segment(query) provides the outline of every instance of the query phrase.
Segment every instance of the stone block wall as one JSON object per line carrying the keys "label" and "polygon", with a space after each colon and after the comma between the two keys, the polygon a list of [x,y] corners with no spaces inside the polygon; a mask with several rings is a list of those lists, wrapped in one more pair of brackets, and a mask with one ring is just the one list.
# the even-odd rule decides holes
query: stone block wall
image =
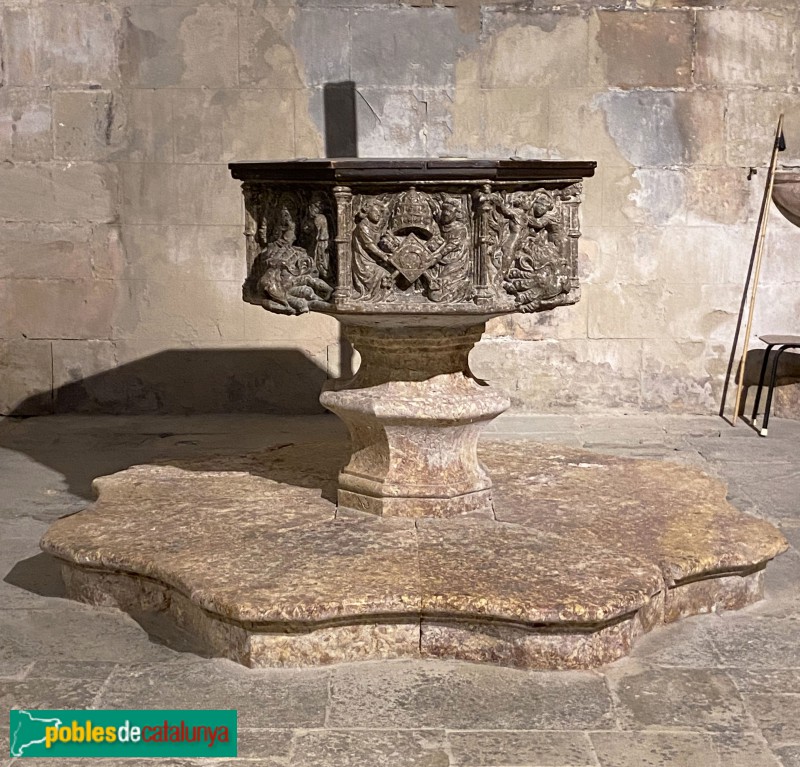
{"label": "stone block wall", "polygon": [[[786,111],[787,164],[800,164],[800,11],[795,0],[570,0],[530,2],[329,0],[0,0],[0,412],[316,411],[320,381],[350,363],[334,321],[318,316],[283,318],[240,302],[245,265],[241,193],[224,166],[229,160],[310,157],[324,154],[323,85],[346,80],[356,82],[360,156],[510,156],[598,160],[598,174],[585,185],[581,245],[583,300],[572,308],[496,320],[473,356],[474,372],[509,390],[517,408],[542,411],[625,409],[709,413],[718,409],[777,116]],[[754,332],[800,332],[800,232],[773,214]]]}

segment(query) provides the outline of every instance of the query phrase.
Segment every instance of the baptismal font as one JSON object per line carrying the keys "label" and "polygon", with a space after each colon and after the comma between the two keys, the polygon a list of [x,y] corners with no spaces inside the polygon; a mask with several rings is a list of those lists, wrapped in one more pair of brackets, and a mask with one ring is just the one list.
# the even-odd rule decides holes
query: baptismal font
{"label": "baptismal font", "polygon": [[578,249],[582,180],[594,174],[594,162],[429,159],[407,160],[330,159],[231,164],[244,192],[247,272],[243,300],[284,316],[318,312],[334,316],[362,360],[354,377],[327,382],[319,401],[346,423],[350,442],[296,442],[255,453],[140,466],[95,481],[98,499],[89,509],[55,523],[42,540],[43,549],[60,559],[69,597],[135,612],[157,610],[194,635],[207,651],[252,666],[307,665],[374,658],[452,658],[532,668],[588,668],[624,656],[640,634],[689,614],[742,607],[762,597],[766,563],[787,546],[777,529],[728,505],[724,485],[692,468],[666,462],[624,459],[535,441],[478,441],[482,428],[510,406],[508,398],[471,374],[468,357],[490,318],[517,312],[555,311],[579,300]]}

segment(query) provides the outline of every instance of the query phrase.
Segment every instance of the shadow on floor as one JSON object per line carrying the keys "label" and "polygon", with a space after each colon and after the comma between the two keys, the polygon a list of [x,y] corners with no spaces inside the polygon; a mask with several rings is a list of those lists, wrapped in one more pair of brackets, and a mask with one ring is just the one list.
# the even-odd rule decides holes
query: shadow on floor
{"label": "shadow on floor", "polygon": [[[119,471],[132,465],[161,457],[197,456],[206,435],[190,433],[180,419],[165,419],[165,431],[142,433],[122,417],[114,428],[92,429],[91,418],[84,419],[76,430],[75,422],[61,419],[28,419],[22,424],[19,419],[33,414],[140,415],[168,416],[198,414],[308,415],[326,413],[319,403],[319,394],[327,375],[324,369],[297,349],[186,349],[166,351],[60,386],[50,393],[29,397],[0,422],[0,447],[24,454],[64,476],[69,493],[92,500],[91,483],[96,477]],[[245,451],[268,447],[276,441],[267,434],[262,441],[251,429]]]}
{"label": "shadow on floor", "polygon": [[[67,595],[58,560],[48,554],[42,553],[17,562],[2,581],[33,594],[45,597],[66,599]],[[162,612],[132,611],[128,609],[127,614],[141,627],[153,644],[163,646],[180,653],[187,653],[203,657],[210,657],[205,647],[199,644],[195,636],[179,627]]]}
{"label": "shadow on floor", "polygon": [[169,465],[189,471],[224,471],[243,472],[280,483],[308,489],[320,489],[321,497],[336,505],[337,499],[338,475],[347,462],[350,454],[348,441],[343,437],[326,441],[316,448],[306,442],[282,442],[257,452],[256,456],[250,454],[182,459],[172,456],[165,460]]}
{"label": "shadow on floor", "polygon": [[[232,456],[227,464],[219,467],[206,460],[205,468],[232,469],[236,453],[264,452],[265,462],[247,466],[251,472],[284,483],[319,489],[323,497],[335,502],[336,477],[347,455],[336,451],[314,456],[292,443],[294,428],[265,433],[258,430],[265,422],[259,415],[283,416],[316,415],[313,438],[329,438],[345,443],[343,424],[319,405],[319,396],[327,371],[296,349],[170,350],[91,376],[75,380],[48,393],[26,399],[0,423],[0,447],[28,457],[64,477],[67,495],[60,489],[50,496],[57,479],[24,479],[19,495],[31,509],[30,517],[48,522],[77,510],[74,496],[91,501],[93,479],[142,463],[158,461],[192,469],[202,455]],[[66,594],[58,560],[44,552],[15,563],[3,582],[43,597],[65,598]],[[198,655],[198,649],[189,634],[177,636],[171,623],[158,614],[133,615],[153,642]],[[285,446],[301,464],[270,457],[277,446]],[[84,414],[83,418],[30,418],[32,414],[68,414]],[[147,421],[127,416],[155,415],[152,432],[147,432]],[[240,419],[214,420],[214,414],[240,414]],[[14,482],[14,460],[8,463],[10,484]],[[206,419],[182,419],[187,415],[206,415]],[[117,419],[100,421],[103,415],[116,415]],[[239,422],[241,433],[230,431]]]}
{"label": "shadow on floor", "polygon": [[3,580],[4,582],[41,596],[47,597],[66,598],[66,592],[58,561],[49,554],[41,553],[16,563]]}

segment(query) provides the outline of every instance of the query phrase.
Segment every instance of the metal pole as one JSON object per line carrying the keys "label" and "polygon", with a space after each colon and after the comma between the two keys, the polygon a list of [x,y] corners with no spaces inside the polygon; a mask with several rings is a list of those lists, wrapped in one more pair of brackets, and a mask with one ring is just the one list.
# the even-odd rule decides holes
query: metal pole
{"label": "metal pole", "polygon": [[753,286],[750,300],[748,318],[744,338],[744,347],[739,367],[737,392],[732,419],[732,425],[736,424],[741,400],[748,349],[762,260],[764,240],[770,211],[770,204],[772,193],[778,153],[783,149],[783,129],[784,113],[779,116],[765,189],[764,198],[758,224],[757,231],[755,262],[755,271],[753,279]]}

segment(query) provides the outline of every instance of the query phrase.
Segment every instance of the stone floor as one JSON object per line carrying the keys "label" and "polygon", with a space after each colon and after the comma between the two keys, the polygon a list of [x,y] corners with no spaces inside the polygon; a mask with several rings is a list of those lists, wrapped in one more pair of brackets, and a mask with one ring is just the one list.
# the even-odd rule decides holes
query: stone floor
{"label": "stone floor", "polygon": [[[586,766],[799,767],[800,760],[800,557],[794,547],[768,568],[766,600],[740,612],[697,617],[667,626],[641,639],[631,657],[593,672],[523,672],[463,663],[398,661],[350,664],[311,670],[248,670],[233,663],[194,656],[187,638],[165,636],[166,627],[143,617],[140,623],[117,611],[90,608],[64,600],[58,570],[36,545],[48,522],[86,506],[92,478],[157,457],[183,457],[257,449],[267,445],[334,437],[342,433],[334,417],[205,416],[201,417],[56,417],[0,421],[0,763],[34,767],[43,759],[8,760],[8,708],[238,708],[240,762],[252,765],[403,767],[581,767]],[[766,440],[741,423],[735,428],[717,418],[649,416],[509,416],[499,419],[490,437],[529,437],[620,455],[682,461],[728,480],[733,504],[776,523],[795,547],[800,545],[800,422],[774,420]],[[88,766],[129,765],[130,761],[84,760]],[[166,648],[164,640],[184,642],[184,653]],[[173,767],[195,762],[158,760]],[[195,763],[213,767],[211,759]]]}

